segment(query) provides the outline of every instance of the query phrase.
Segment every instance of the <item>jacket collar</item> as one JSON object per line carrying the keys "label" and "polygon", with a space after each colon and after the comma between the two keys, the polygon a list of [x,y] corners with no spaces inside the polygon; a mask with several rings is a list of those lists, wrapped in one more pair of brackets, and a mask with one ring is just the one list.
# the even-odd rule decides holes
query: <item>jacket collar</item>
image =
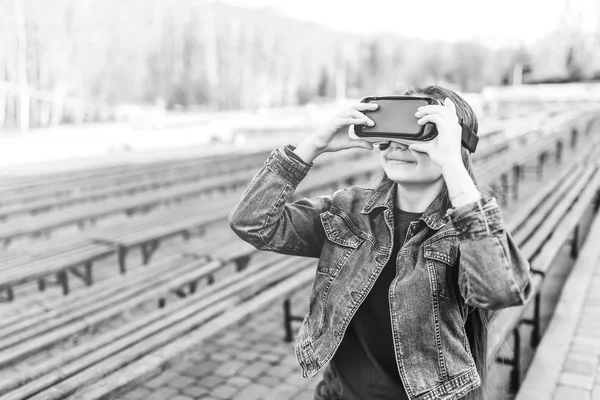
{"label": "jacket collar", "polygon": [[[374,191],[365,204],[361,211],[361,214],[369,214],[374,210],[378,208],[385,208],[391,211],[394,210],[395,198],[396,198],[397,186],[394,182],[388,179],[382,182]],[[431,203],[424,212],[420,219],[424,221],[427,226],[434,230],[438,230],[447,223],[449,222],[449,218],[446,214],[446,210],[442,210],[442,206],[444,195],[443,191]]]}

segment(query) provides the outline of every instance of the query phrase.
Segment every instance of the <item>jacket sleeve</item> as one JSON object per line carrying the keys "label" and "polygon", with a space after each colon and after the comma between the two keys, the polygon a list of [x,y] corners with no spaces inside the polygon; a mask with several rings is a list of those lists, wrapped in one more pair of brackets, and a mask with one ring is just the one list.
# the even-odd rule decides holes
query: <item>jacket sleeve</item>
{"label": "jacket sleeve", "polygon": [[492,197],[486,200],[481,200],[458,207],[449,209],[447,213],[459,234],[459,270],[458,283],[461,294],[468,306],[492,310],[496,310],[512,306],[525,304],[534,292],[529,262],[524,257],[514,241],[510,233],[506,230],[504,220],[495,198]]}
{"label": "jacket sleeve", "polygon": [[258,249],[272,251],[283,254],[313,257],[319,257],[325,238],[324,228],[321,223],[320,214],[330,208],[332,196],[324,196],[300,199],[294,202],[289,202],[298,185],[308,173],[312,166],[287,155],[284,151],[277,149],[272,151],[265,164],[254,177],[238,202],[228,216],[229,225],[238,236]]}

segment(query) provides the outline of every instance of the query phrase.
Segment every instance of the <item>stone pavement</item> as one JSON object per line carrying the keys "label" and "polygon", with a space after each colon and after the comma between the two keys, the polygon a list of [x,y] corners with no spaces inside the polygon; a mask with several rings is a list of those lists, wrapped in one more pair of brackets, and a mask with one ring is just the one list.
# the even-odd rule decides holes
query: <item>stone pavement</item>
{"label": "stone pavement", "polygon": [[600,212],[596,216],[584,246],[563,289],[556,310],[537,350],[533,361],[518,393],[517,400],[600,400],[600,245]]}
{"label": "stone pavement", "polygon": [[[293,344],[284,342],[283,315],[282,301],[276,303],[253,315],[227,331],[191,349],[186,356],[175,359],[169,368],[161,374],[119,397],[120,400],[189,400],[193,399],[274,400],[312,400],[314,388],[319,381],[322,373],[311,379],[303,379],[300,374],[300,368],[295,359]],[[292,312],[297,315],[304,315],[307,311],[307,300],[311,288],[307,286],[292,298]],[[296,322],[294,326],[297,330],[300,322]]]}

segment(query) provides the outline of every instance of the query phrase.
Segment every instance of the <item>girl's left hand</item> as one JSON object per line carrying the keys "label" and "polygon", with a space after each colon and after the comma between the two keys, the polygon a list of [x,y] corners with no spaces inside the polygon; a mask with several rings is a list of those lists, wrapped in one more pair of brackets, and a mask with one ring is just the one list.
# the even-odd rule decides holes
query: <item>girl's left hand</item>
{"label": "girl's left hand", "polygon": [[427,123],[435,123],[439,134],[432,140],[428,142],[413,143],[408,148],[412,151],[427,153],[435,164],[442,169],[452,165],[462,165],[461,149],[462,131],[456,112],[455,104],[448,98],[445,98],[445,105],[428,105],[419,108],[415,116],[419,118],[418,122],[421,126]]}

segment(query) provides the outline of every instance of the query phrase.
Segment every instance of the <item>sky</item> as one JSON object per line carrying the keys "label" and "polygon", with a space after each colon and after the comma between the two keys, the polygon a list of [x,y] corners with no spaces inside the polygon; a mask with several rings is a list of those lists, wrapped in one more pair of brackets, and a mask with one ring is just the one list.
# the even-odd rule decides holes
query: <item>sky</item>
{"label": "sky", "polygon": [[315,22],[328,26],[336,30],[361,33],[371,33],[390,32],[405,36],[439,40],[452,41],[467,39],[479,39],[489,46],[495,47],[507,44],[531,44],[551,31],[559,24],[565,12],[565,3],[569,1],[590,4],[600,0],[410,0],[366,0],[362,1],[350,0],[221,0],[227,3],[245,7],[267,7],[297,19]]}

